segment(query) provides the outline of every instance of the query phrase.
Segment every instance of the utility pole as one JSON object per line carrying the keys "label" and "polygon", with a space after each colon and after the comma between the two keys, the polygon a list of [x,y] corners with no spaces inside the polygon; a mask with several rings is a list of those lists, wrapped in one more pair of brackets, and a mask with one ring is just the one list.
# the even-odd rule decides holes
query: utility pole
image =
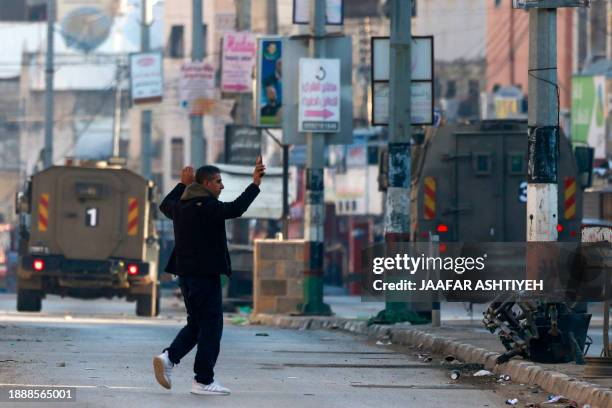
{"label": "utility pole", "polygon": [[56,14],[55,0],[47,0],[47,42],[46,57],[45,80],[46,84],[45,93],[45,141],[43,153],[43,168],[50,167],[53,163],[53,142],[54,120],[54,26]]}
{"label": "utility pole", "polygon": [[113,131],[112,158],[115,159],[119,157],[120,153],[120,143],[121,121],[121,103],[122,99],[121,88],[121,71],[122,69],[120,60],[117,61],[116,72],[115,97],[114,105],[113,126]]}
{"label": "utility pole", "polygon": [[[237,123],[244,126],[248,126],[252,124],[253,104],[252,93],[240,93],[238,99],[238,105],[236,111],[236,119]],[[237,14],[237,30],[240,32],[247,31],[251,31],[251,0],[236,0]]]}
{"label": "utility pole", "polygon": [[[390,40],[390,81],[388,161],[388,186],[386,196],[385,219],[385,243],[409,242],[410,238],[410,198],[411,176],[411,95],[410,91],[412,61],[411,56],[411,32],[412,0],[390,0],[390,12],[391,21]],[[381,311],[372,321],[379,323],[392,323],[404,321],[410,321],[414,323],[425,323],[417,314],[409,308],[410,304],[405,302],[386,302],[385,310]]]}
{"label": "utility pole", "polygon": [[593,63],[599,60],[606,58],[607,50],[607,45],[609,34],[607,31],[608,19],[608,5],[609,1],[603,0],[601,1],[592,1],[588,13],[589,13],[588,24],[588,53],[589,63]]}
{"label": "utility pole", "polygon": [[[330,307],[323,302],[323,269],[324,247],[324,186],[323,182],[324,162],[324,134],[311,132],[306,135],[307,149],[306,182],[304,221],[304,237],[307,246],[306,251],[308,258],[306,268],[304,272],[304,303],[302,307],[302,313],[308,315],[329,315],[331,311]],[[311,38],[309,53],[310,58],[325,58],[324,39],[326,32],[326,0],[311,0],[310,20]]]}
{"label": "utility pole", "polygon": [[[281,143],[278,143],[282,150],[282,165],[283,171],[282,192],[283,196],[282,225],[282,229],[283,239],[288,239],[289,219],[289,198],[288,194],[289,168],[289,145]],[[266,32],[269,34],[278,34],[278,21],[277,0],[267,0],[266,11],[267,11],[266,22]]]}
{"label": "utility pole", "polygon": [[266,25],[267,27],[266,32],[269,34],[278,34],[278,17],[277,4],[277,0],[267,0],[266,11],[267,9],[267,14]]}
{"label": "utility pole", "polygon": [[509,46],[508,50],[509,54],[508,57],[509,61],[510,77],[510,85],[513,86],[516,84],[515,69],[515,23],[515,13],[512,4],[510,4],[509,29]]}
{"label": "utility pole", "polygon": [[558,122],[557,73],[556,8],[546,9],[537,8],[529,10],[529,60],[528,153],[527,226],[527,242],[557,241],[558,210],[558,197],[557,172],[559,133]]}
{"label": "utility pole", "polygon": [[[152,112],[148,109],[144,109],[141,114],[141,121],[140,125],[141,129],[141,150],[142,176],[149,180],[152,176],[151,169],[152,121]],[[150,49],[150,31],[151,17],[149,14],[149,0],[141,0],[141,53],[148,52]]]}
{"label": "utility pole", "polygon": [[[191,116],[190,121],[191,145],[191,164],[196,168],[201,166],[206,160],[206,144],[203,125],[203,116]],[[203,27],[203,0],[192,0],[192,61],[196,62],[200,62],[204,60]]]}

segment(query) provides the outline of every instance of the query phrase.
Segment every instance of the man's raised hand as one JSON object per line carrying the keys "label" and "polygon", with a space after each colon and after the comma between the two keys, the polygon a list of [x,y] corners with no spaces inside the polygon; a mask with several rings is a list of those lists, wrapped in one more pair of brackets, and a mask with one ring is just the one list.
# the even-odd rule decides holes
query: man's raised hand
{"label": "man's raised hand", "polygon": [[259,186],[261,184],[261,180],[262,178],[265,174],[265,166],[263,163],[261,155],[257,157],[255,168],[253,172],[253,183]]}
{"label": "man's raised hand", "polygon": [[182,169],[181,174],[181,183],[188,185],[194,182],[195,178],[194,169],[192,166],[187,166]]}

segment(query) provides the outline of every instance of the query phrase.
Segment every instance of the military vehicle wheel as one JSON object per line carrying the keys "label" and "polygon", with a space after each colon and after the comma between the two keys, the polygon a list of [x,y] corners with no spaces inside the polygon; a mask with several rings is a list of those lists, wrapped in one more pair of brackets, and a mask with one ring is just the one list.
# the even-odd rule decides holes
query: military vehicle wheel
{"label": "military vehicle wheel", "polygon": [[40,312],[42,305],[41,299],[42,297],[40,292],[35,290],[17,290],[17,310],[19,311]]}
{"label": "military vehicle wheel", "polygon": [[153,305],[153,299],[152,295],[138,295],[136,301],[136,316],[143,316],[150,317],[154,315],[153,310],[154,303]]}
{"label": "military vehicle wheel", "polygon": [[160,312],[161,296],[160,290],[158,285],[157,289],[157,293],[155,305],[155,316],[159,316]]}

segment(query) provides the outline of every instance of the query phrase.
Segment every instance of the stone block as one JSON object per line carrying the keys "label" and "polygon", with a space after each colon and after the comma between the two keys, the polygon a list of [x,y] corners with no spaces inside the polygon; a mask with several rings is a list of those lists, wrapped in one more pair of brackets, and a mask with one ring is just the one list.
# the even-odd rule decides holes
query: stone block
{"label": "stone block", "polygon": [[259,296],[287,296],[287,281],[283,280],[262,279],[259,283]]}
{"label": "stone block", "polygon": [[269,297],[259,296],[254,298],[254,313],[275,313],[276,301],[276,297]]}
{"label": "stone block", "polygon": [[276,269],[278,278],[297,279],[303,277],[303,272],[305,268],[305,263],[302,261],[294,261],[286,260],[288,261],[279,262]]}
{"label": "stone block", "polygon": [[255,279],[272,279],[278,277],[278,271],[277,273],[279,261],[270,260],[256,259],[254,265],[254,273]]}
{"label": "stone block", "polygon": [[286,283],[286,296],[291,297],[303,299],[303,282],[301,279],[297,280],[298,279],[293,279],[289,280],[289,279],[285,281]]}
{"label": "stone block", "polygon": [[269,240],[258,240],[255,244],[257,248],[256,250],[257,254],[256,255],[259,259],[272,260],[283,260],[302,261],[304,258],[304,242],[300,240],[283,241]]}
{"label": "stone block", "polygon": [[276,301],[275,309],[276,313],[290,313],[298,311],[298,306],[303,302],[302,298],[278,297],[277,296]]}

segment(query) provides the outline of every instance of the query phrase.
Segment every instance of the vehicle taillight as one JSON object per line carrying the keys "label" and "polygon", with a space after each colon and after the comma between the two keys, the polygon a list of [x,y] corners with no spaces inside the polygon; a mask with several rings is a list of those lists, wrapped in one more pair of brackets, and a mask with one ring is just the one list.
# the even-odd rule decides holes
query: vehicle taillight
{"label": "vehicle taillight", "polygon": [[130,264],[127,269],[129,275],[137,275],[139,271],[138,265],[134,264]]}
{"label": "vehicle taillight", "polygon": [[35,271],[40,271],[44,270],[45,265],[44,260],[40,259],[35,259],[33,262],[33,267]]}
{"label": "vehicle taillight", "polygon": [[447,225],[443,224],[439,224],[437,227],[437,232],[442,233],[448,232],[449,229]]}
{"label": "vehicle taillight", "polygon": [[557,228],[556,226],[558,232],[562,232],[564,229],[564,228],[561,224],[557,224]]}

